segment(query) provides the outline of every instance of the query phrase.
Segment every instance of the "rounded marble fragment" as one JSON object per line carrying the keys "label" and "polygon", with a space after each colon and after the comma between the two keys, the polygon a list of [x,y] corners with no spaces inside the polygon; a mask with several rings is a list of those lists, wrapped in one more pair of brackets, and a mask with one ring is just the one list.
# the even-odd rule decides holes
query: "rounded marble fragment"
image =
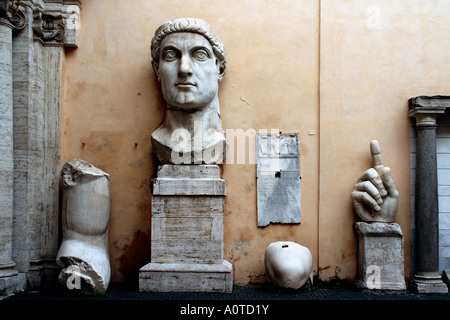
{"label": "rounded marble fragment", "polygon": [[313,282],[313,275],[312,256],[309,249],[294,242],[286,241],[279,241],[270,244],[265,251],[265,265],[267,278],[272,283],[280,287],[292,289],[298,289],[302,287],[310,280],[311,286]]}

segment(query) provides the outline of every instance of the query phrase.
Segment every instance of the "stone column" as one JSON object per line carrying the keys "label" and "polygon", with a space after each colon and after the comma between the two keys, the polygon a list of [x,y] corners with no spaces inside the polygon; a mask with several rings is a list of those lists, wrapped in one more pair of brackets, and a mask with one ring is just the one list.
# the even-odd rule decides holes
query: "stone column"
{"label": "stone column", "polygon": [[[409,115],[416,117],[416,131],[417,137],[416,160],[415,222],[416,236],[416,269],[413,282],[414,289],[420,293],[447,293],[448,289],[442,280],[438,269],[439,263],[438,259],[439,251],[438,208],[438,195],[436,149],[436,120],[437,116],[444,113],[446,106],[440,103],[438,97],[431,97],[421,96],[410,99],[410,111]],[[445,103],[449,104],[450,100]]]}
{"label": "stone column", "polygon": [[79,20],[81,0],[0,0],[0,175],[0,292],[7,288],[6,293],[22,289],[12,283],[12,278],[22,279],[25,284],[25,275],[32,286],[50,283],[52,279],[57,279],[59,269],[55,261],[58,248],[58,199],[59,193],[61,109],[62,77],[64,46],[78,47]]}
{"label": "stone column", "polygon": [[60,175],[62,91],[64,46],[77,47],[79,26],[79,18],[81,1],[54,0],[50,1],[31,1],[23,0],[21,4],[25,7],[30,23],[14,40],[14,54],[13,69],[15,73],[14,82],[14,150],[15,164],[14,199],[13,258],[17,264],[19,272],[26,272],[29,281],[35,286],[49,286],[56,282],[60,270],[55,261],[58,250],[59,226],[59,183]]}
{"label": "stone column", "polygon": [[[30,224],[30,217],[39,217],[38,211],[42,206],[40,202],[42,197],[40,194],[42,173],[29,168],[39,168],[38,162],[41,146],[39,128],[43,128],[41,119],[42,113],[39,108],[42,99],[33,100],[33,93],[38,91],[34,82],[40,73],[35,71],[33,43],[33,34],[30,22],[19,32],[14,32],[12,51],[13,55],[13,115],[14,173],[14,196],[12,254],[12,258],[19,273],[28,273],[30,256],[34,248],[30,236],[35,230],[34,226]],[[33,21],[32,7],[24,6],[24,12],[28,21]]]}
{"label": "stone column", "polygon": [[0,5],[0,115],[0,224],[0,290],[5,290],[4,293],[8,294],[15,290],[22,289],[26,286],[25,275],[19,276],[18,271],[14,269],[15,265],[12,259],[12,242],[13,230],[12,226],[13,218],[13,172],[14,168],[13,153],[13,87],[12,64],[12,32],[15,27],[23,28],[25,21],[22,17],[17,4],[13,1],[0,0]]}

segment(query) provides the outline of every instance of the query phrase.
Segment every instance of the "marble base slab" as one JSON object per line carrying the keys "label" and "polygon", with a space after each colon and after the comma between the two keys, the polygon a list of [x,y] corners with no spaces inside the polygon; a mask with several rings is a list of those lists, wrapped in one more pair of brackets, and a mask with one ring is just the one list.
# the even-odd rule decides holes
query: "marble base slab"
{"label": "marble base slab", "polygon": [[9,296],[19,291],[25,290],[27,286],[27,282],[26,275],[25,273],[18,273],[17,271],[13,270],[13,275],[9,275],[5,276],[4,277],[2,273],[0,273],[0,289],[2,289],[2,292],[0,294],[0,300]]}
{"label": "marble base slab", "polygon": [[411,283],[412,288],[414,292],[421,294],[448,294],[449,290],[447,286],[443,281],[442,277],[438,273],[433,275],[415,275]]}
{"label": "marble base slab", "polygon": [[139,290],[146,292],[210,292],[231,293],[233,285],[233,271],[232,264],[225,260],[219,264],[182,263],[150,263],[141,268],[139,272]]}

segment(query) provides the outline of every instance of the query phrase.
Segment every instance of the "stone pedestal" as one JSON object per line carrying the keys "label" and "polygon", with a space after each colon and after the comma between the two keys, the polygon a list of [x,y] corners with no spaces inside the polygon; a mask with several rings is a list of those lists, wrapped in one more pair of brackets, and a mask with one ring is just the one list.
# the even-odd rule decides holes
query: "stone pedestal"
{"label": "stone pedestal", "polygon": [[233,283],[232,264],[223,259],[223,219],[224,207],[223,203],[226,192],[226,182],[220,178],[220,168],[216,165],[162,165],[158,171],[157,178],[153,180],[151,254],[151,262],[140,269],[139,278],[139,291],[169,292],[231,292]]}
{"label": "stone pedestal", "polygon": [[358,264],[357,287],[367,289],[392,290],[406,290],[404,274],[404,256],[403,237],[401,229],[399,225],[395,223],[390,223],[374,222],[370,223],[362,222],[357,222],[354,226],[358,239]]}

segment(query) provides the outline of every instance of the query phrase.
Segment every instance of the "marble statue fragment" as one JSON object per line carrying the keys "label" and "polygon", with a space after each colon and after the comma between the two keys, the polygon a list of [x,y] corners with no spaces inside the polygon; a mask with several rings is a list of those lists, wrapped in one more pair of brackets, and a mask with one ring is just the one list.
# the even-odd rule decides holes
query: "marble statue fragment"
{"label": "marble statue fragment", "polygon": [[225,52],[222,43],[209,24],[200,19],[188,18],[180,18],[163,24],[157,29],[151,43],[152,61],[153,68],[160,83],[163,96],[166,103],[166,110],[165,117],[161,125],[152,133],[151,137],[153,150],[161,164],[219,164],[223,162],[227,147],[225,135],[220,117],[220,110],[218,93],[219,83],[225,74],[226,66]]}
{"label": "marble statue fragment", "polygon": [[62,225],[63,239],[56,259],[58,264],[62,269],[59,276],[59,282],[70,289],[74,288],[94,292],[105,292],[109,286],[111,272],[108,241],[110,214],[110,195],[109,174],[80,159],[73,159],[64,165],[61,173],[63,182]]}
{"label": "marble statue fragment", "polygon": [[358,247],[357,260],[358,269],[356,283],[359,288],[375,290],[406,290],[404,274],[404,240],[400,226],[394,222],[398,210],[399,194],[392,179],[390,168],[384,166],[378,140],[371,140],[370,147],[373,167],[365,171],[355,185],[351,195],[356,213],[361,221],[355,223],[354,228],[357,238]]}
{"label": "marble statue fragment", "polygon": [[370,147],[373,164],[373,168],[366,170],[361,176],[359,180],[355,185],[351,195],[354,208],[359,218],[365,222],[385,222],[389,223],[394,221],[398,210],[399,198],[399,194],[391,177],[390,168],[384,166],[382,158],[380,146],[377,140],[370,141]]}
{"label": "marble statue fragment", "polygon": [[290,289],[300,289],[309,281],[312,286],[313,280],[313,273],[312,256],[309,249],[294,242],[286,241],[279,241],[270,244],[265,251],[265,265],[267,277],[269,281],[277,286]]}

